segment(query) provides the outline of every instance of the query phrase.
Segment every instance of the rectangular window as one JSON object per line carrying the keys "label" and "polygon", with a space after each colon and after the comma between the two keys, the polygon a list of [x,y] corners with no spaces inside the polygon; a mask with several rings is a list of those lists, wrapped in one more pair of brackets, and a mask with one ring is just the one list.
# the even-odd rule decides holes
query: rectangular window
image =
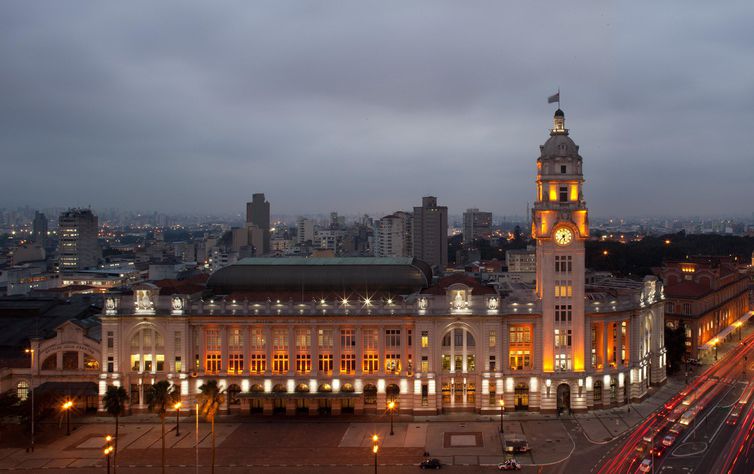
{"label": "rectangular window", "polygon": [[494,355],[490,355],[492,356],[489,356],[489,370],[491,371],[495,371],[496,369],[496,358]]}
{"label": "rectangular window", "polygon": [[228,342],[229,350],[234,351],[243,351],[243,342],[242,338],[241,329],[237,328],[231,328],[229,331],[229,338]]}
{"label": "rectangular window", "polygon": [[222,363],[222,359],[220,354],[207,354],[206,359],[205,368],[205,372],[214,374],[219,373],[221,370]]}
{"label": "rectangular window", "polygon": [[378,372],[379,368],[379,356],[375,353],[366,353],[363,357],[363,372],[367,374],[373,374]]}
{"label": "rectangular window", "polygon": [[494,348],[496,345],[496,331],[494,330],[490,330],[488,334],[488,344],[490,348]]}
{"label": "rectangular window", "polygon": [[356,362],[355,358],[355,354],[351,353],[345,353],[341,354],[341,358],[340,369],[341,374],[353,374],[355,371],[355,366]]}
{"label": "rectangular window", "polygon": [[409,329],[405,332],[407,332],[407,346],[411,347],[412,345],[412,331],[413,330]]}
{"label": "rectangular window", "polygon": [[114,371],[114,358],[111,356],[107,358],[107,369],[108,373],[113,373]]}
{"label": "rectangular window", "polygon": [[556,370],[562,371],[571,370],[571,358],[569,354],[564,353],[560,353],[555,355],[555,366]]}
{"label": "rectangular window", "polygon": [[563,298],[568,297],[572,297],[572,282],[569,280],[555,280],[555,297]]}
{"label": "rectangular window", "polygon": [[289,369],[289,358],[287,353],[280,352],[273,354],[273,365],[272,369],[273,373],[278,374],[286,374]]}
{"label": "rectangular window", "polygon": [[112,331],[108,331],[107,334],[107,348],[112,349],[114,346],[114,332]]}
{"label": "rectangular window", "polygon": [[181,356],[176,356],[174,360],[174,368],[175,372],[181,372],[182,370],[182,360]]}
{"label": "rectangular window", "polygon": [[511,350],[509,353],[509,366],[511,370],[526,370],[531,368],[531,358],[530,351],[524,350],[516,350],[518,351]]}
{"label": "rectangular window", "polygon": [[287,351],[288,347],[288,329],[284,328],[276,328],[272,330],[273,346],[273,351]]}
{"label": "rectangular window", "polygon": [[341,341],[341,350],[352,350],[356,345],[355,335],[353,329],[341,329],[340,333]]}
{"label": "rectangular window", "polygon": [[264,330],[260,328],[252,328],[251,331],[251,335],[250,346],[253,351],[265,351],[265,339]]}
{"label": "rectangular window", "polygon": [[333,369],[333,354],[324,354],[320,353],[318,356],[318,371],[322,374],[326,374],[328,375],[332,373]]}
{"label": "rectangular window", "polygon": [[421,347],[426,349],[429,345],[429,340],[428,331],[422,331],[421,334]]}
{"label": "rectangular window", "polygon": [[385,348],[399,348],[401,345],[401,329],[385,329]]}
{"label": "rectangular window", "polygon": [[568,200],[568,187],[566,186],[560,186],[559,189],[559,202],[567,202]]}
{"label": "rectangular window", "polygon": [[311,333],[310,329],[296,329],[295,337],[296,339],[296,351],[309,351],[311,346]]}
{"label": "rectangular window", "polygon": [[572,272],[572,256],[555,256],[555,271],[558,273],[568,273]]}
{"label": "rectangular window", "polygon": [[511,344],[531,344],[531,328],[527,326],[510,326],[509,331],[509,339]]}
{"label": "rectangular window", "polygon": [[555,347],[570,347],[572,343],[572,330],[565,330],[555,329]]}
{"label": "rectangular window", "polygon": [[296,354],[296,372],[299,374],[306,374],[311,372],[311,354]]}
{"label": "rectangular window", "polygon": [[572,322],[572,305],[555,305],[555,322]]}
{"label": "rectangular window", "polygon": [[257,353],[250,355],[250,373],[255,374],[261,374],[265,372],[266,368],[266,355]]}
{"label": "rectangular window", "polygon": [[333,329],[318,329],[318,345],[321,350],[332,350],[333,346]]}
{"label": "rectangular window", "polygon": [[401,359],[400,354],[390,353],[385,355],[385,372],[389,374],[396,374],[400,373],[401,369]]}
{"label": "rectangular window", "polygon": [[378,349],[378,341],[379,333],[377,329],[362,329],[363,337],[363,348],[365,352],[372,352],[377,353]]}
{"label": "rectangular window", "polygon": [[421,371],[422,373],[426,373],[430,371],[429,370],[428,356],[422,356],[421,363]]}
{"label": "rectangular window", "polygon": [[205,333],[206,351],[221,351],[221,340],[220,331],[217,329],[206,329]]}
{"label": "rectangular window", "polygon": [[567,170],[567,166],[565,165],[561,165],[560,170],[561,170],[561,174],[566,174]]}
{"label": "rectangular window", "polygon": [[238,353],[234,353],[229,355],[228,366],[228,374],[243,374],[243,354]]}

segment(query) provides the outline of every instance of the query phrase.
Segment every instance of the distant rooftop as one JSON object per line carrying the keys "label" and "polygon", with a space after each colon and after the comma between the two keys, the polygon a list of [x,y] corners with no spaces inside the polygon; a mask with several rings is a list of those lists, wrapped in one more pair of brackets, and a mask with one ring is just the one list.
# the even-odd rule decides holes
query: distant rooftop
{"label": "distant rooftop", "polygon": [[254,265],[277,266],[287,265],[290,266],[298,266],[302,265],[309,266],[340,266],[363,265],[411,265],[414,259],[411,257],[336,257],[328,258],[306,257],[270,257],[268,258],[245,258],[239,261],[234,265]]}

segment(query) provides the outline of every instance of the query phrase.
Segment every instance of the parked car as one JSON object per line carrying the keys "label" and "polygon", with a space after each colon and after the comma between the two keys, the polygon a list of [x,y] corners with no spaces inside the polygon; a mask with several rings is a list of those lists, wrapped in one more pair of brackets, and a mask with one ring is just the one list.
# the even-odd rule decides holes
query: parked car
{"label": "parked car", "polygon": [[439,460],[434,458],[427,458],[420,463],[419,467],[422,469],[439,469],[441,468],[441,464]]}

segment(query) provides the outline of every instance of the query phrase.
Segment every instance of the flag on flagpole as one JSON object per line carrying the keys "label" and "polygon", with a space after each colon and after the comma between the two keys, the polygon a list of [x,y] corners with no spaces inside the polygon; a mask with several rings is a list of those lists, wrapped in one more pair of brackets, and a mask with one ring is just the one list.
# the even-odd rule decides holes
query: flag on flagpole
{"label": "flag on flagpole", "polygon": [[558,102],[559,104],[559,90],[557,93],[553,95],[548,97],[548,104],[551,103]]}

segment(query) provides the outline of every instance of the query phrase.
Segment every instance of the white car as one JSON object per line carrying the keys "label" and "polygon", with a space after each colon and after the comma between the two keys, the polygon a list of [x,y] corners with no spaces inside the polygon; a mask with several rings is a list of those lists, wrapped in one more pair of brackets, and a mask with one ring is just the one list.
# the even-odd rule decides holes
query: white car
{"label": "white car", "polygon": [[641,463],[639,466],[639,471],[646,473],[650,472],[652,468],[652,460],[648,458],[645,458]]}

